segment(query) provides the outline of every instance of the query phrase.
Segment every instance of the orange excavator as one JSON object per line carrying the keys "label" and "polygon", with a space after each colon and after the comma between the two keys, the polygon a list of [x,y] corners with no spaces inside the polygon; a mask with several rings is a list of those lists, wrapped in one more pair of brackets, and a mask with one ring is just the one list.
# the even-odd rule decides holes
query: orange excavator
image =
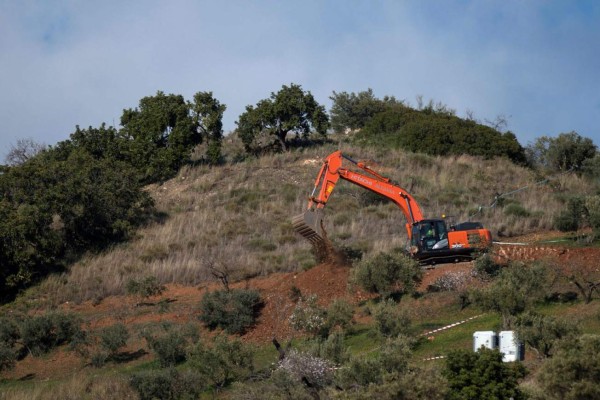
{"label": "orange excavator", "polygon": [[[479,222],[469,222],[453,225],[448,228],[444,219],[425,219],[417,202],[406,190],[392,183],[390,179],[383,176],[368,167],[365,163],[356,161],[338,151],[326,157],[315,182],[314,188],[308,202],[308,208],[304,213],[296,216],[292,220],[294,229],[312,243],[318,251],[327,247],[327,237],[323,225],[323,211],[337,183],[340,178],[383,196],[395,203],[402,211],[406,219],[406,227],[409,243],[407,247],[411,256],[424,263],[450,260],[456,261],[471,259],[474,253],[491,245],[492,241],[490,230],[484,229]],[[343,160],[347,160],[368,174],[358,173],[342,167]]]}

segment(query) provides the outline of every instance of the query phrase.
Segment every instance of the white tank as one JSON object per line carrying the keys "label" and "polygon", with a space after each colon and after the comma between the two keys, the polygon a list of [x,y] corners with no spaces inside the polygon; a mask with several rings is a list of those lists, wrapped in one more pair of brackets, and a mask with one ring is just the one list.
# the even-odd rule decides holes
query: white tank
{"label": "white tank", "polygon": [[476,351],[482,347],[482,346],[489,349],[493,349],[497,348],[498,344],[498,338],[497,334],[493,331],[476,331],[473,335],[473,350]]}
{"label": "white tank", "polygon": [[520,361],[524,359],[524,348],[523,344],[518,341],[516,335],[514,331],[500,331],[499,334],[499,350],[503,355],[503,362],[509,362]]}

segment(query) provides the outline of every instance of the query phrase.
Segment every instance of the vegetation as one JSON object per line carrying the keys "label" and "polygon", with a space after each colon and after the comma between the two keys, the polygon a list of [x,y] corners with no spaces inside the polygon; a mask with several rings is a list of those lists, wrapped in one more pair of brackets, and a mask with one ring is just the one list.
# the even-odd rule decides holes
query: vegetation
{"label": "vegetation", "polygon": [[502,269],[497,279],[490,284],[487,288],[473,291],[472,293],[473,303],[479,306],[484,310],[498,312],[502,317],[504,328],[509,329],[513,327],[515,317],[529,309],[533,304],[538,304],[544,300],[549,292],[550,276],[548,269],[544,264],[539,263],[531,266],[526,266],[518,264]]}
{"label": "vegetation", "polygon": [[354,93],[342,92],[338,93],[334,91],[330,98],[332,101],[332,106],[330,110],[331,120],[331,126],[334,131],[339,133],[343,133],[347,130],[356,130],[361,129],[376,115],[384,111],[389,106],[400,104],[395,98],[386,96],[382,99],[377,99],[370,88],[365,91]]}
{"label": "vegetation", "polygon": [[600,371],[600,335],[584,335],[575,339],[562,342],[554,357],[543,364],[536,378],[542,390],[541,395],[535,398],[556,399],[591,399],[600,397],[600,383],[597,376]]}
{"label": "vegetation", "polygon": [[380,253],[376,255],[360,261],[353,271],[353,282],[370,292],[379,294],[386,299],[394,294],[409,294],[413,292],[421,279],[422,271],[418,263],[413,259],[401,253]]}
{"label": "vegetation", "polygon": [[219,290],[206,293],[203,297],[200,304],[201,312],[200,320],[210,329],[214,329],[218,327],[229,333],[243,333],[254,324],[256,318],[263,304],[260,298],[260,294],[256,290],[238,289],[231,290]]}
{"label": "vegetation", "polygon": [[543,136],[536,138],[534,142],[528,146],[526,150],[528,159],[531,164],[539,168],[543,168],[552,171],[565,171],[570,170],[581,171],[585,164],[596,156],[598,151],[597,146],[593,143],[592,139],[583,137],[574,131],[569,133],[562,133],[554,137]]}
{"label": "vegetation", "polygon": [[381,112],[374,115],[356,136],[358,142],[386,148],[399,148],[409,151],[443,156],[467,154],[489,158],[498,157],[506,157],[516,163],[525,163],[526,159],[525,152],[513,133],[509,131],[503,133],[491,127],[480,124],[472,120],[465,120],[455,116],[453,111],[440,104],[435,105],[431,102],[426,106],[418,110],[401,103],[389,105]]}
{"label": "vegetation", "polygon": [[[0,398],[197,398],[224,391],[227,398],[412,398],[416,399],[521,398],[526,390],[534,399],[550,393],[557,398],[597,398],[596,337],[580,334],[598,331],[598,270],[574,257],[562,266],[515,264],[500,267],[489,254],[476,259],[473,271],[461,269],[443,273],[425,290],[418,289],[423,270],[400,253],[407,239],[398,207],[352,185],[340,184],[327,207],[326,229],[332,239],[353,261],[353,289],[362,292],[359,305],[340,299],[319,302],[299,279],[279,298],[264,298],[269,306],[279,301],[274,332],[287,324],[307,334],[274,351],[270,345],[246,346],[244,335],[251,333],[264,301],[251,279],[273,273],[309,270],[316,262],[307,243],[294,236],[289,217],[305,207],[305,196],[317,172],[320,157],[337,149],[330,142],[317,146],[310,133],[322,134],[328,123],[324,109],[301,87],[293,84],[247,110],[238,120],[238,135],[223,137],[221,119],[226,108],[208,92],[198,92],[190,103],[178,95],[159,93],[142,99],[137,108],[123,110],[122,127],[77,128],[68,140],[51,147],[21,142],[0,172],[0,291],[3,301],[17,300],[0,309]],[[477,218],[498,237],[530,233],[558,226],[592,242],[600,224],[597,178],[598,154],[590,151],[589,140],[570,134],[558,140],[543,141],[545,158],[528,158],[533,170],[509,161],[523,163],[522,150],[511,133],[459,118],[443,104],[421,104],[415,109],[391,97],[378,100],[370,90],[357,93],[333,92],[332,128],[352,133],[328,136],[341,143],[347,155],[364,160],[411,191],[430,216],[445,214],[457,221]],[[499,363],[498,352],[470,353],[472,330],[496,328],[501,318],[505,326],[513,326],[529,349],[540,354],[532,363],[532,378],[523,384],[523,367]],[[64,362],[64,351],[73,349],[83,358],[82,364],[103,368],[109,360],[111,371],[83,368],[71,378],[20,379],[26,366]],[[171,285],[159,304],[170,304],[167,313],[157,313],[128,297],[104,299],[110,295],[161,296],[167,284],[193,285],[205,292],[199,311],[186,304],[186,296],[170,296],[179,286]],[[477,315],[477,308],[490,312],[462,326],[418,337],[412,337]],[[206,289],[207,282],[217,276],[226,290]],[[422,358],[436,355],[448,355],[447,362]],[[550,302],[563,296],[575,299],[567,303]],[[83,310],[79,316],[55,310]]]}
{"label": "vegetation", "polygon": [[248,105],[244,113],[240,115],[237,122],[238,128],[238,133],[244,144],[246,151],[251,154],[259,154],[266,150],[274,148],[286,151],[290,145],[287,139],[288,134],[294,134],[298,137],[307,138],[312,128],[321,135],[325,135],[329,122],[324,107],[318,104],[310,92],[305,92],[300,85],[293,84],[289,86],[283,85],[279,92],[271,94],[270,98],[259,101],[256,106]]}
{"label": "vegetation", "polygon": [[454,400],[499,399],[525,399],[526,397],[518,387],[518,380],[526,375],[526,370],[521,364],[517,363],[510,365],[503,363],[501,353],[496,350],[482,348],[476,352],[461,350],[449,352],[443,375],[447,378],[450,390],[446,398]]}

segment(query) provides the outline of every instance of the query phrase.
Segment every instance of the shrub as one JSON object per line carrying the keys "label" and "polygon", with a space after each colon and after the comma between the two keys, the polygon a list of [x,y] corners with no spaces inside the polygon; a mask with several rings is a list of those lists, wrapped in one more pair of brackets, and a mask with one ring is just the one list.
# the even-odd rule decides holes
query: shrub
{"label": "shrub", "polygon": [[568,201],[564,211],[563,211],[555,218],[554,223],[556,229],[565,232],[578,230],[586,216],[586,211],[583,197],[571,197]]}
{"label": "shrub", "polygon": [[327,315],[326,310],[321,307],[317,304],[318,297],[315,295],[310,295],[305,299],[301,299],[297,304],[289,318],[289,321],[291,325],[295,330],[307,332],[313,335],[326,334],[327,328],[326,330]]}
{"label": "shrub", "polygon": [[528,266],[517,264],[502,269],[498,277],[487,288],[474,290],[470,293],[474,303],[481,307],[485,311],[491,311],[501,313],[504,328],[510,328],[513,322],[515,317],[527,310],[534,304],[543,301],[548,293],[551,278],[547,267],[544,264],[537,263]]}
{"label": "shrub", "polygon": [[375,321],[375,327],[378,333],[385,337],[396,337],[400,334],[407,334],[410,328],[410,324],[411,322],[409,317],[405,310],[401,309],[396,303],[389,299],[383,301],[375,308],[373,313]]}
{"label": "shrub", "polygon": [[499,398],[504,399],[512,398],[515,400],[524,399],[525,397],[518,387],[518,380],[526,375],[526,370],[519,362],[511,365],[502,362],[502,354],[496,350],[482,349],[476,352],[465,350],[453,350],[447,356],[444,374],[450,386],[450,391],[446,398],[450,400]]}
{"label": "shrub", "polygon": [[308,342],[307,351],[315,356],[326,359],[337,365],[341,365],[349,360],[349,352],[344,343],[345,338],[343,332],[336,332],[331,334],[325,339],[320,338]]}
{"label": "shrub", "polygon": [[229,340],[225,337],[221,336],[216,336],[213,340],[211,346],[200,341],[194,346],[188,354],[188,358],[189,364],[193,369],[203,380],[216,388],[217,390],[234,381],[243,379],[249,376],[253,371],[253,355],[248,346],[238,340]]}
{"label": "shrub", "polygon": [[381,348],[381,352],[374,357],[370,356],[354,356],[336,375],[336,385],[344,389],[350,389],[354,390],[358,388],[370,387],[374,384],[379,386],[383,383],[397,380],[407,372],[408,368],[408,362],[411,356],[411,342],[408,338],[400,336],[394,339],[388,339]]}
{"label": "shrub", "polygon": [[99,334],[100,342],[101,347],[107,351],[110,356],[114,356],[120,348],[125,346],[129,337],[129,333],[125,325],[121,323],[118,323],[111,326],[102,329]]}
{"label": "shrub", "polygon": [[377,293],[385,297],[391,296],[394,292],[402,294],[411,293],[415,290],[416,285],[421,281],[422,275],[422,271],[418,262],[403,254],[393,252],[391,253],[380,253],[375,256],[361,260],[353,270],[352,275],[352,281],[371,293]]}
{"label": "shrub", "polygon": [[21,324],[21,336],[23,344],[34,356],[38,356],[46,352],[59,345],[69,342],[81,332],[79,319],[72,314],[58,313],[25,318]]}
{"label": "shrub", "polygon": [[597,377],[600,369],[600,335],[583,335],[576,339],[562,342],[554,356],[543,363],[536,377],[545,395],[545,399],[555,400],[562,399],[597,399],[600,395],[600,382]]}
{"label": "shrub", "polygon": [[284,359],[279,362],[278,368],[283,370],[294,376],[297,380],[305,382],[309,387],[322,388],[331,383],[333,376],[333,366],[331,362],[325,359],[306,353],[298,352],[292,349],[286,355]]}
{"label": "shrub", "polygon": [[354,312],[352,305],[343,299],[335,299],[329,306],[326,313],[326,326],[328,331],[330,331],[336,327],[338,327],[344,330],[348,328],[352,324],[353,310]]}
{"label": "shrub", "polygon": [[579,328],[572,323],[560,320],[553,317],[540,314],[532,311],[525,313],[517,318],[515,325],[519,340],[535,350],[539,357],[549,357],[558,341],[564,338],[576,336],[579,332]]}
{"label": "shrub", "polygon": [[263,305],[258,291],[247,289],[234,289],[232,290],[221,290],[210,292],[205,294],[201,301],[200,307],[202,312],[200,319],[208,328],[213,329],[219,327],[232,334],[239,334],[243,333],[254,324],[259,312]]}
{"label": "shrub", "polygon": [[158,399],[165,400],[194,399],[199,398],[203,388],[202,381],[199,376],[191,371],[186,371],[180,372],[175,369],[167,369],[156,371],[147,371],[134,374],[131,379],[131,385],[137,392],[141,400],[151,400]]}
{"label": "shrub", "polygon": [[156,337],[152,337],[150,336],[146,338],[150,347],[155,353],[158,358],[161,367],[170,367],[175,365],[180,362],[185,360],[186,352],[185,348],[187,343],[183,335],[178,332],[172,331],[162,336]]}
{"label": "shrub", "polygon": [[7,347],[11,348],[20,337],[19,328],[17,324],[13,319],[7,318],[0,318],[0,345],[3,344]]}
{"label": "shrub", "polygon": [[478,277],[485,279],[490,279],[496,277],[500,273],[501,267],[500,265],[496,263],[491,255],[486,253],[477,258],[474,263],[474,270]]}
{"label": "shrub", "polygon": [[530,217],[531,213],[521,205],[516,203],[512,203],[504,207],[504,214],[508,216],[513,216],[521,218]]}
{"label": "shrub", "polygon": [[4,343],[0,343],[0,372],[10,369],[14,368],[16,361],[16,354],[13,348]]}
{"label": "shrub", "polygon": [[137,295],[143,298],[147,298],[153,296],[159,295],[164,292],[165,286],[161,285],[156,277],[152,276],[148,276],[139,280],[131,279],[127,282],[126,287],[127,293],[133,295]]}

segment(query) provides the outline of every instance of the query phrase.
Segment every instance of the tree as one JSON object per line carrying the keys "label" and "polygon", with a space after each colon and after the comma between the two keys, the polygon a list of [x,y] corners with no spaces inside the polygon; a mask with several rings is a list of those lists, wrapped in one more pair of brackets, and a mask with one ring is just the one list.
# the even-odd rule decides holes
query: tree
{"label": "tree", "polygon": [[[271,94],[270,98],[259,101],[256,106],[248,105],[244,113],[239,116],[238,124],[238,133],[241,138],[247,152],[256,154],[270,147],[274,146],[286,151],[288,147],[287,135],[291,133],[306,138],[312,129],[322,135],[326,133],[329,123],[328,117],[323,106],[319,105],[310,92],[304,92],[300,86],[293,83],[289,86],[283,85],[279,92]],[[275,143],[261,143],[262,136],[266,136],[268,140],[275,138]]]}
{"label": "tree", "polygon": [[401,253],[394,252],[392,253],[380,253],[374,256],[361,260],[352,272],[352,281],[366,290],[372,293],[377,293],[386,298],[395,293],[403,294],[412,293],[420,282],[422,277],[422,271],[418,263],[411,258]]}
{"label": "tree", "polygon": [[354,139],[359,142],[387,148],[401,148],[409,151],[437,155],[455,155],[468,154],[487,158],[500,157],[506,157],[517,163],[526,163],[524,150],[512,132],[501,132],[491,127],[457,117],[444,105],[430,101],[428,105],[417,110],[401,103],[388,105],[385,110],[373,116]]}
{"label": "tree", "polygon": [[117,241],[127,239],[138,224],[145,220],[153,205],[149,195],[143,191],[136,174],[128,164],[112,159],[96,159],[83,148],[75,148],[69,145],[47,150],[25,164],[11,168],[0,177],[0,286],[3,298],[30,284],[33,280],[61,267],[64,258],[76,256],[87,250],[97,250]]}
{"label": "tree", "polygon": [[545,361],[535,379],[542,388],[544,398],[551,400],[569,400],[596,399],[600,398],[600,355],[600,335],[583,335],[578,338],[562,342],[556,352],[555,356]]}
{"label": "tree", "polygon": [[200,341],[193,347],[188,356],[189,365],[203,378],[214,386],[217,391],[227,384],[247,377],[253,370],[253,355],[251,350],[239,340],[229,340],[223,336],[218,335],[214,338],[210,346]]}
{"label": "tree", "polygon": [[539,357],[550,357],[557,342],[562,339],[573,336],[578,333],[578,328],[574,324],[545,315],[530,311],[519,316],[516,320],[515,326],[519,340],[529,346],[537,352]]}
{"label": "tree", "polygon": [[375,97],[371,88],[364,91],[353,93],[342,92],[338,93],[334,91],[330,98],[333,103],[330,111],[331,119],[331,125],[334,131],[339,132],[343,132],[347,129],[355,130],[363,128],[366,123],[377,114],[385,110],[388,105],[396,104],[400,103],[393,97],[385,96],[382,100]]}
{"label": "tree", "polygon": [[500,313],[503,319],[503,327],[508,328],[512,327],[514,317],[522,313],[528,309],[534,304],[541,301],[545,298],[550,282],[549,272],[545,265],[537,263],[530,266],[520,265],[512,265],[503,269],[496,280],[485,289],[475,290],[471,294],[474,303],[486,311],[492,311]]}
{"label": "tree", "polygon": [[131,164],[141,173],[142,181],[148,183],[167,179],[174,175],[177,171],[189,158],[192,148],[201,142],[202,138],[201,134],[195,126],[190,113],[190,106],[181,95],[170,94],[166,95],[159,90],[156,95],[142,98],[139,103],[139,108],[122,110],[121,123],[122,127],[121,134],[130,142],[129,155]]}
{"label": "tree", "polygon": [[221,151],[221,144],[223,136],[222,123],[223,115],[226,109],[226,105],[222,104],[214,98],[212,92],[199,92],[194,95],[194,100],[190,107],[196,128],[202,136],[208,141],[207,156],[208,162],[214,165],[220,163],[222,158]]}
{"label": "tree", "polygon": [[40,143],[36,142],[31,138],[26,138],[24,139],[18,139],[16,144],[12,145],[5,159],[6,165],[13,166],[20,165],[24,163],[46,149],[47,149],[47,145]]}
{"label": "tree", "polygon": [[502,355],[499,351],[483,348],[475,352],[464,350],[456,350],[449,353],[446,359],[445,369],[443,373],[447,379],[451,390],[445,398],[449,400],[512,399],[517,400],[526,398],[518,387],[518,380],[526,375],[526,370],[520,363],[508,364],[502,362]]}
{"label": "tree", "polygon": [[593,299],[594,292],[600,294],[600,269],[596,263],[588,260],[581,260],[572,259],[562,266],[562,273],[566,280],[574,285],[578,289],[586,304],[589,304]]}
{"label": "tree", "polygon": [[562,133],[555,137],[542,136],[538,138],[531,144],[527,146],[526,152],[530,163],[554,171],[581,170],[586,160],[594,158],[597,153],[597,147],[590,138],[586,138],[573,131],[569,133]]}

